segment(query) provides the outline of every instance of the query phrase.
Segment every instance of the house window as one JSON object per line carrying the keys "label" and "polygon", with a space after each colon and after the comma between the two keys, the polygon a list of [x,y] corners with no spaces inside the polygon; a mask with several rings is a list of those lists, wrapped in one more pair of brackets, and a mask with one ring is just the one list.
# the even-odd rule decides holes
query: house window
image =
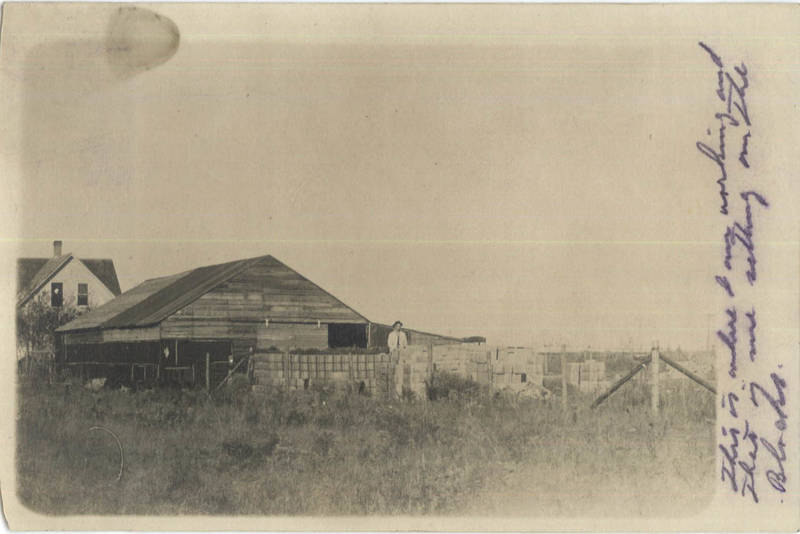
{"label": "house window", "polygon": [[77,302],[77,306],[88,306],[88,284],[84,283],[78,283]]}
{"label": "house window", "polygon": [[59,282],[55,282],[51,284],[51,307],[62,307],[63,303],[63,284]]}
{"label": "house window", "polygon": [[521,373],[521,383],[526,383],[527,381],[527,374],[525,373]]}

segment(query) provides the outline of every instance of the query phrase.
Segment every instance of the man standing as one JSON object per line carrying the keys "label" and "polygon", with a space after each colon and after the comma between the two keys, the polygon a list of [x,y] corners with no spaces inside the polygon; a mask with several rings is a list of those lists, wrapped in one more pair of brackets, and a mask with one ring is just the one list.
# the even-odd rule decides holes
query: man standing
{"label": "man standing", "polygon": [[407,348],[407,336],[402,330],[403,323],[400,321],[395,321],[392,327],[394,329],[389,333],[387,342],[389,349],[393,352],[397,350]]}
{"label": "man standing", "polygon": [[388,336],[387,342],[390,352],[391,361],[395,364],[395,369],[394,373],[395,381],[395,388],[398,398],[402,398],[402,393],[404,382],[404,378],[407,366],[404,358],[407,346],[407,339],[406,334],[402,330],[403,325],[401,321],[395,321],[393,325],[393,329]]}

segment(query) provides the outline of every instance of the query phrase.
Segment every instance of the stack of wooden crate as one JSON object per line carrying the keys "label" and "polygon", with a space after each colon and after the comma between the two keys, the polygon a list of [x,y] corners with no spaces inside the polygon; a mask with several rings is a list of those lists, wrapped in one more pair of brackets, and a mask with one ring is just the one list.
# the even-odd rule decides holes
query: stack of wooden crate
{"label": "stack of wooden crate", "polygon": [[454,344],[452,345],[441,345],[433,347],[433,363],[435,370],[448,372],[483,383],[491,383],[491,371],[489,359],[489,352],[486,347],[470,344]]}
{"label": "stack of wooden crate", "polygon": [[273,352],[275,353],[257,353],[253,355],[253,364],[254,388],[258,390],[268,387],[284,387],[288,389],[306,389],[315,385],[338,387],[347,387],[376,394],[387,387],[385,385],[390,379],[386,376],[394,371],[388,354],[298,354]]}
{"label": "stack of wooden crate", "polygon": [[580,391],[586,393],[593,393],[608,386],[608,381],[606,377],[605,362],[597,360],[588,360],[583,362],[573,362],[567,363],[567,382],[574,386]]}

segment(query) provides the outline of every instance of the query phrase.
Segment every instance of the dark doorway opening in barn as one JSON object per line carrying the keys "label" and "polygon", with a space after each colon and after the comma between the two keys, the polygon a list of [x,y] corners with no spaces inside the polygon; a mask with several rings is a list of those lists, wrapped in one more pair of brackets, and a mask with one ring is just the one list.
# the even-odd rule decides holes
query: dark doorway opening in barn
{"label": "dark doorway opening in barn", "polygon": [[367,337],[366,326],[362,324],[328,324],[328,347],[333,348],[354,347],[367,348]]}

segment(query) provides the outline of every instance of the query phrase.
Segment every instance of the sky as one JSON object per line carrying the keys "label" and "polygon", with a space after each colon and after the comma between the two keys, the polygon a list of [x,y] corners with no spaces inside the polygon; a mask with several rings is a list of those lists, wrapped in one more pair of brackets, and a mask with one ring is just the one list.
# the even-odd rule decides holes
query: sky
{"label": "sky", "polygon": [[[149,278],[225,261],[271,253],[375,322],[402,320],[410,328],[461,336],[482,335],[497,344],[610,348],[662,346],[706,348],[711,325],[722,321],[712,279],[719,265],[721,231],[713,166],[694,148],[714,119],[716,70],[697,44],[699,34],[728,44],[731,24],[700,9],[696,20],[640,18],[635,26],[621,9],[616,19],[584,17],[575,26],[560,8],[487,10],[486,5],[422,8],[411,6],[216,6],[156,6],[159,22],[137,15],[120,18],[115,6],[73,6],[6,13],[23,30],[3,32],[2,67],[6,177],[13,186],[2,247],[12,256],[48,256],[54,238],[79,257],[113,257],[124,291]],[[770,48],[749,59],[753,70],[761,69],[763,82],[787,83],[791,73],[770,63]],[[780,167],[788,156],[769,152],[770,131],[761,131],[763,168]],[[784,102],[764,93],[760,117],[776,119]],[[796,248],[767,241],[772,254],[795,260]],[[777,33],[775,49],[796,51],[796,39]],[[170,19],[181,36],[176,47],[171,32]]]}

